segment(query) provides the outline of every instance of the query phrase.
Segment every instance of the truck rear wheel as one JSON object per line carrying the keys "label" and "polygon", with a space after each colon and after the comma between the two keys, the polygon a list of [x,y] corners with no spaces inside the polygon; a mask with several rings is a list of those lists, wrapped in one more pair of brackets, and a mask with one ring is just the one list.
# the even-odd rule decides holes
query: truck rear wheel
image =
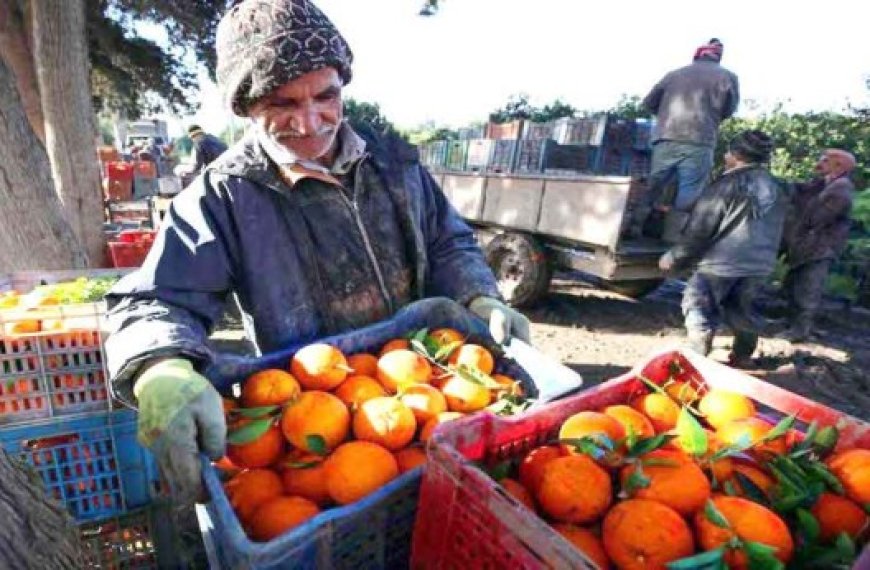
{"label": "truck rear wheel", "polygon": [[610,281],[605,282],[605,287],[609,290],[617,293],[621,295],[633,298],[640,298],[654,291],[663,283],[664,279],[640,279],[636,280]]}
{"label": "truck rear wheel", "polygon": [[520,307],[532,305],[541,299],[548,292],[552,274],[552,270],[543,247],[533,236],[517,233],[504,233],[493,238],[487,245],[485,249],[486,260],[496,277],[500,293],[511,306]]}

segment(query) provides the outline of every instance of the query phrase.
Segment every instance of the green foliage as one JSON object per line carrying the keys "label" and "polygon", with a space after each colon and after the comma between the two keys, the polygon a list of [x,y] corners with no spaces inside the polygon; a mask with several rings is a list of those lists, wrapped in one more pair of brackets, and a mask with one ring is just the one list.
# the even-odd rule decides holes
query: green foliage
{"label": "green foliage", "polygon": [[643,118],[650,118],[652,114],[642,107],[642,97],[635,95],[630,96],[626,94],[622,94],[616,105],[607,111],[607,113],[631,120]]}
{"label": "green foliage", "polygon": [[379,133],[384,134],[397,132],[392,123],[382,114],[379,104],[357,101],[351,97],[344,100],[344,116],[353,124],[357,124],[362,123],[372,128]]}
{"label": "green foliage", "polygon": [[120,278],[119,277],[102,277],[90,278],[82,277],[72,281],[36,287],[38,291],[57,298],[60,304],[71,304],[95,302],[102,300],[104,296]]}
{"label": "green foliage", "polygon": [[[189,56],[206,67],[213,76],[215,65],[214,40],[218,20],[233,0],[187,0],[180,2],[173,0],[95,0],[86,2],[86,23],[91,69],[91,80],[96,109],[120,111],[132,119],[158,111],[163,105],[175,112],[190,111],[193,99],[190,94],[197,86],[195,71],[184,58]],[[166,32],[169,42],[164,45],[138,35],[138,26],[143,23],[160,26]]]}
{"label": "green foliage", "polygon": [[489,120],[495,123],[505,123],[520,119],[526,119],[536,122],[547,122],[564,117],[572,117],[577,112],[574,107],[558,99],[542,107],[536,107],[530,104],[528,95],[524,93],[511,95],[506,105],[490,114]]}
{"label": "green foliage", "polygon": [[773,111],[753,119],[733,118],[722,124],[717,147],[717,160],[721,161],[729,141],[738,133],[747,129],[758,129],[764,131],[774,139],[776,147],[771,163],[773,173],[788,180],[806,180],[812,177],[814,167],[824,149],[833,147],[847,149],[855,155],[858,163],[854,176],[857,187],[863,189],[870,181],[870,123],[860,115],[854,112],[841,113],[829,112],[798,114],[786,113],[779,107]]}

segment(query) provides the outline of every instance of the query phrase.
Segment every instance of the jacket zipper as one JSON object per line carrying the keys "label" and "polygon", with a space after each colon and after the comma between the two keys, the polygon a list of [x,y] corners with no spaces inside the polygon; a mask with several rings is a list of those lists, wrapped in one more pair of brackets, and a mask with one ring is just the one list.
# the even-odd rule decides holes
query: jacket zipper
{"label": "jacket zipper", "polygon": [[354,176],[353,189],[353,200],[349,199],[344,192],[338,191],[353,213],[354,220],[361,235],[369,259],[379,284],[380,290],[386,304],[389,314],[393,314],[394,311],[393,302],[388,290],[380,267],[373,249],[367,232],[361,218],[357,198],[358,200],[361,172],[362,164],[366,158],[363,156],[357,164]]}

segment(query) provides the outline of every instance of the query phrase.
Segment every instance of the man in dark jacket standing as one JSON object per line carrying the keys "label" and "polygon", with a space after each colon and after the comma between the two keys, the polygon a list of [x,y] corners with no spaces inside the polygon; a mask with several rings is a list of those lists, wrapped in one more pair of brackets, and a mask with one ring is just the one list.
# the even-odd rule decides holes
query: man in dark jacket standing
{"label": "man in dark jacket standing", "polygon": [[[723,49],[722,43],[714,38],[707,44],[697,49],[692,64],[667,73],[652,89],[643,101],[643,106],[657,117],[653,135],[652,165],[649,180],[649,190],[635,217],[634,234],[640,234],[644,223],[653,210],[664,212],[671,210],[686,213],[690,211],[711,171],[719,124],[725,119],[733,115],[739,103],[739,89],[736,75],[720,65]],[[665,188],[672,182],[676,182],[676,195],[671,199],[663,196]]]}
{"label": "man in dark jacket standing", "polygon": [[223,456],[226,430],[221,398],[204,374],[216,358],[205,342],[231,295],[238,300],[247,329],[260,351],[269,352],[364,326],[388,317],[413,300],[437,296],[451,298],[485,320],[499,343],[511,335],[528,339],[528,319],[502,304],[493,276],[471,232],[419,161],[414,148],[397,139],[364,139],[343,120],[341,90],[351,79],[352,51],[329,19],[308,0],[243,0],[221,19],[216,37],[218,83],[231,109],[255,123],[246,137],[220,157],[174,199],[143,268],[119,282],[109,296],[107,362],[116,396],[139,405],[139,439],[153,450],[178,505],[193,500],[200,490],[199,450],[216,459]]}
{"label": "man in dark jacket standing", "polygon": [[223,141],[213,135],[207,133],[198,125],[191,125],[188,129],[188,135],[191,139],[193,143],[194,165],[191,175],[196,176],[221,155],[228,147]]}
{"label": "man in dark jacket standing", "polygon": [[784,284],[789,303],[789,314],[790,328],[783,334],[784,338],[796,342],[805,340],[811,333],[814,316],[820,303],[831,264],[842,252],[846,245],[851,225],[850,214],[853,202],[854,186],[849,177],[857,163],[852,153],[838,149],[825,150],[815,169],[822,176],[808,183],[796,185],[792,213],[787,223],[785,236],[786,258],[789,268]]}
{"label": "man in dark jacket standing", "polygon": [[662,257],[659,264],[663,271],[682,270],[696,263],[697,270],[689,281],[684,293],[682,305],[690,348],[705,355],[710,352],[715,331],[723,320],[736,332],[730,362],[739,366],[747,365],[757,345],[758,335],[765,322],[753,311],[753,303],[759,288],[774,269],[788,205],[787,196],[781,183],[772,176],[766,168],[773,146],[771,139],[763,132],[753,130],[741,133],[732,140],[725,156],[726,171],[703,191],[695,207],[681,241]]}

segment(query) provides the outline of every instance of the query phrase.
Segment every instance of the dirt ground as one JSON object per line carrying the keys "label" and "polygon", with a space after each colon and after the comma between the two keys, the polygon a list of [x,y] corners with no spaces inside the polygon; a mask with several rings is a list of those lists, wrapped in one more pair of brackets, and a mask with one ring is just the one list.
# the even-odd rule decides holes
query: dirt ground
{"label": "dirt ground", "polygon": [[[533,322],[532,341],[538,349],[569,366],[583,376],[586,385],[592,385],[625,372],[651,352],[685,342],[680,310],[681,284],[671,281],[642,300],[633,300],[571,280],[556,280],[546,301],[538,307],[526,312]],[[774,338],[762,338],[756,356],[757,367],[748,373],[866,420],[870,418],[870,311],[828,303],[817,324],[818,333],[812,342],[797,344]],[[712,358],[725,362],[733,339],[730,333],[724,331],[715,338]],[[778,316],[775,310],[783,304],[774,298],[767,300],[771,317]]]}
{"label": "dirt ground", "polygon": [[[682,288],[680,282],[668,282],[657,291],[640,300],[630,299],[563,276],[554,281],[549,295],[540,305],[525,312],[532,321],[532,342],[539,350],[570,367],[583,376],[585,385],[590,386],[625,372],[653,351],[681,344],[685,341],[679,304]],[[762,338],[756,356],[757,368],[748,372],[758,377],[850,414],[870,421],[870,319],[870,311],[859,308],[847,308],[832,302],[827,304],[818,322],[816,338],[811,342],[796,344],[774,338]],[[213,335],[213,342],[222,350],[245,350],[243,336],[236,323],[229,322]],[[732,340],[730,334],[724,331],[715,338],[712,359],[726,361]],[[770,297],[765,304],[774,318],[782,303]]]}

